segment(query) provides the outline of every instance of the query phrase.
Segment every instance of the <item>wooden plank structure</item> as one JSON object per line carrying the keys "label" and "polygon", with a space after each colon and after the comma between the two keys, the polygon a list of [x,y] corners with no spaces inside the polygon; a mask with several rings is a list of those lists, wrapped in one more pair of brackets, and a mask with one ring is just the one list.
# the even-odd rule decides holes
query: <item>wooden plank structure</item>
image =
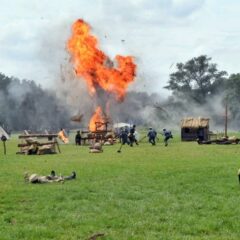
{"label": "wooden plank structure", "polygon": [[24,134],[18,136],[19,139],[21,139],[21,143],[17,144],[20,149],[20,151],[16,153],[21,154],[31,155],[34,154],[39,155],[46,154],[50,154],[57,153],[56,148],[57,148],[59,153],[61,152],[60,149],[59,145],[57,140],[58,134],[47,134],[49,133],[43,134],[29,134],[25,129]]}
{"label": "wooden plank structure", "polygon": [[95,131],[81,131],[82,137],[81,139],[84,145],[87,144],[91,144],[94,142],[100,142],[103,144],[107,142],[107,141],[111,143],[112,144],[116,142],[116,139],[113,132],[109,127],[110,122],[106,119],[106,121],[99,122],[95,122]]}
{"label": "wooden plank structure", "polygon": [[187,118],[182,119],[181,124],[181,140],[184,141],[196,141],[197,139],[201,139],[201,141],[205,141],[209,140],[209,118],[198,117],[198,118],[189,117]]}

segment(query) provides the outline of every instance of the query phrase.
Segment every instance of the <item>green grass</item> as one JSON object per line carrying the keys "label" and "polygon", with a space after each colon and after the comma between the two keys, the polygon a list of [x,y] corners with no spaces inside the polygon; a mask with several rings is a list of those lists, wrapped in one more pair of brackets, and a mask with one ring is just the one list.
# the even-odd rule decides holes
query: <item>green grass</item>
{"label": "green grass", "polygon": [[[184,239],[222,239],[227,240],[240,238],[239,218],[240,214],[240,189],[237,177],[237,170],[240,166],[240,145],[198,145],[192,142],[188,143],[180,142],[178,137],[173,139],[167,148],[163,146],[162,140],[155,146],[151,146],[146,142],[132,148],[124,146],[121,154],[117,153],[118,145],[104,147],[103,154],[88,154],[88,147],[77,147],[73,145],[61,145],[62,154],[33,156],[16,155],[18,141],[16,137],[7,143],[7,156],[3,155],[2,143],[0,142],[0,240],[15,239],[56,239],[60,240],[85,239],[98,232],[105,233],[104,237],[98,239],[124,240],[129,239],[135,240]],[[27,171],[44,175],[49,174],[52,169],[64,175],[69,175],[74,169],[77,173],[77,180],[68,182],[38,185],[24,183],[23,174]]]}

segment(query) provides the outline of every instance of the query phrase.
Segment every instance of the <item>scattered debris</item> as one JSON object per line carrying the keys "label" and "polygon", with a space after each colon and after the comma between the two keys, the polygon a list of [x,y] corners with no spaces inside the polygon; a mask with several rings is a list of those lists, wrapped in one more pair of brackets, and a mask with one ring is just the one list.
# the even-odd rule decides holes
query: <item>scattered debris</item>
{"label": "scattered debris", "polygon": [[80,122],[78,123],[82,122],[84,115],[82,114],[77,114],[79,115],[75,115],[70,118],[71,121],[76,122]]}
{"label": "scattered debris", "polygon": [[213,144],[211,143],[216,144],[228,145],[231,144],[239,144],[240,140],[240,139],[235,137],[235,136],[231,137],[223,137],[219,139],[212,140],[208,140],[204,141],[204,140],[197,139],[197,143],[201,145],[202,144]]}

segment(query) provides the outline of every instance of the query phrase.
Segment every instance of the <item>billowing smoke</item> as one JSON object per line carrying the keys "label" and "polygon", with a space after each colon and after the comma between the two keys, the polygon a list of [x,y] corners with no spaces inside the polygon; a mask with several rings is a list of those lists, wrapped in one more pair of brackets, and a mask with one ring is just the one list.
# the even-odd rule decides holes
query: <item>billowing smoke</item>
{"label": "billowing smoke", "polygon": [[0,82],[1,86],[0,97],[0,124],[8,130],[28,130],[37,131],[52,130],[56,130],[62,127],[66,127],[69,114],[68,110],[61,100],[58,99],[54,93],[48,90],[43,89],[32,81],[23,80],[23,81],[13,78],[9,78],[0,73]]}
{"label": "billowing smoke", "polygon": [[[62,65],[60,77],[56,85],[58,91],[54,92],[50,90],[43,89],[32,81],[20,80],[12,78],[8,78],[2,74],[0,81],[1,86],[0,97],[0,124],[12,130],[20,130],[29,129],[33,131],[43,131],[44,129],[55,131],[62,127],[67,128],[88,128],[88,124],[97,104],[99,104],[99,96],[96,101],[95,96],[90,96],[87,89],[86,83],[80,79],[75,77],[70,62]],[[200,105],[186,97],[172,96],[163,98],[160,94],[147,92],[128,91],[123,102],[119,103],[112,95],[104,96],[102,104],[104,105],[105,101],[109,101],[109,115],[113,123],[120,122],[126,122],[131,124],[135,124],[147,127],[153,127],[160,131],[163,128],[179,129],[181,119],[185,117],[197,117],[201,116],[210,118],[210,126],[211,130],[223,131],[224,127],[225,111],[224,99],[225,93],[221,93],[208,97],[205,104]],[[229,107],[229,128],[238,130],[239,114],[232,114],[231,105]],[[78,115],[83,115],[82,122],[76,123],[70,121],[71,116]]]}
{"label": "billowing smoke", "polygon": [[95,110],[96,104],[102,104],[104,107],[108,101],[109,103],[109,116],[113,123],[120,122],[126,122],[132,124],[142,125],[147,126],[161,127],[161,124],[165,122],[158,116],[158,111],[156,107],[156,104],[165,100],[158,94],[153,93],[129,91],[122,102],[117,101],[114,95],[103,93],[99,95],[99,89],[97,95],[92,96],[88,93],[87,86],[84,80],[80,78],[76,78],[73,73],[71,64],[66,64],[62,73],[62,77],[60,81],[57,85],[61,87],[61,91],[58,92],[60,98],[65,99],[65,101],[71,111],[72,115],[81,114],[83,115],[83,121],[79,126],[87,129],[90,118]]}
{"label": "billowing smoke", "polygon": [[[6,123],[14,129],[56,129],[61,127],[65,127],[87,128],[90,119],[97,105],[101,105],[103,110],[109,100],[110,104],[108,105],[109,115],[113,122],[123,122],[161,129],[165,127],[179,129],[181,119],[188,116],[196,117],[201,116],[210,118],[211,127],[221,130],[224,128],[224,112],[223,95],[220,94],[208,97],[207,102],[201,105],[184,96],[176,96],[164,97],[159,93],[150,93],[150,87],[145,86],[143,92],[139,92],[132,90],[127,92],[123,102],[117,102],[112,94],[107,94],[100,89],[96,89],[97,93],[95,96],[90,96],[87,85],[80,77],[76,78],[72,63],[68,62],[69,57],[64,49],[69,34],[69,24],[59,31],[47,38],[44,36],[48,41],[43,44],[44,52],[42,48],[39,55],[46,69],[54,74],[55,81],[51,80],[51,91],[42,89],[33,82],[20,82],[15,80],[8,85],[7,92],[0,91],[0,104],[1,108],[0,123]],[[143,89],[143,82],[148,82],[150,86],[152,77],[150,76],[151,72],[139,73],[142,69],[138,69],[134,85],[134,89]],[[239,117],[236,113],[233,117],[231,114],[229,123],[231,128],[236,128]],[[70,118],[75,115],[83,115],[82,122],[78,123],[70,122]],[[48,69],[49,66],[54,66],[54,69]],[[138,57],[136,61],[144,61]],[[53,85],[52,82],[57,82]],[[151,91],[153,88],[151,84]]]}
{"label": "billowing smoke", "polygon": [[[163,128],[180,129],[180,123],[182,118],[189,117],[205,117],[210,119],[210,126],[211,130],[223,131],[224,127],[224,120],[225,108],[223,98],[224,100],[224,93],[220,93],[215,95],[209,95],[205,104],[198,104],[194,101],[186,96],[179,96],[175,95],[164,97],[161,94],[148,92],[146,87],[144,92],[130,91],[127,92],[123,102],[119,102],[115,100],[114,96],[110,95],[106,95],[102,98],[98,96],[97,101],[93,95],[93,97],[89,95],[86,84],[81,78],[75,78],[72,68],[72,66],[69,62],[62,73],[62,80],[57,84],[63,89],[59,93],[66,103],[72,115],[79,114],[83,114],[83,122],[75,126],[87,128],[89,120],[93,113],[96,106],[96,100],[98,104],[101,98],[103,106],[108,101],[110,102],[109,111],[109,115],[113,122],[126,122],[131,124],[135,124],[147,127],[153,127],[159,130]],[[230,111],[229,118],[229,128],[236,129],[237,118],[232,118]],[[135,84],[137,86],[138,75]]]}

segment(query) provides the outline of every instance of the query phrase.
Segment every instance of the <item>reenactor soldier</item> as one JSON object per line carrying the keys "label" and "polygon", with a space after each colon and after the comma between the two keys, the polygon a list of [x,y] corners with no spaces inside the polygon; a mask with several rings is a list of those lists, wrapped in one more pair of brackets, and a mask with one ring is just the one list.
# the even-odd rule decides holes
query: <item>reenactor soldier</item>
{"label": "reenactor soldier", "polygon": [[81,138],[82,140],[80,132],[81,131],[77,131],[77,133],[75,137],[75,144],[77,145],[81,145]]}
{"label": "reenactor soldier", "polygon": [[165,129],[163,129],[163,131],[162,135],[164,136],[164,140],[165,146],[168,146],[168,140],[171,138],[173,138],[171,131],[169,131]]}
{"label": "reenactor soldier", "polygon": [[157,132],[152,128],[150,126],[147,136],[149,139],[149,144],[150,142],[153,146],[154,145],[156,144],[155,140],[157,136]]}
{"label": "reenactor soldier", "polygon": [[128,133],[128,129],[127,128],[123,129],[125,128],[121,128],[120,137],[121,142],[124,146],[127,142],[128,146],[130,143],[129,144]]}
{"label": "reenactor soldier", "polygon": [[58,176],[56,175],[54,170],[52,170],[50,175],[44,176],[43,176],[37,174],[33,174],[25,173],[25,174],[24,178],[26,182],[37,184],[35,183],[45,183],[60,182],[64,182],[66,180],[71,180],[76,178],[76,173],[74,170],[70,176],[65,176],[67,177],[62,176]]}
{"label": "reenactor soldier", "polygon": [[136,129],[136,125],[132,125],[134,126],[130,129],[129,137],[130,145],[132,148],[133,146],[134,141],[136,144],[137,146],[138,144],[138,142],[135,135],[136,134],[136,130],[134,129]]}

